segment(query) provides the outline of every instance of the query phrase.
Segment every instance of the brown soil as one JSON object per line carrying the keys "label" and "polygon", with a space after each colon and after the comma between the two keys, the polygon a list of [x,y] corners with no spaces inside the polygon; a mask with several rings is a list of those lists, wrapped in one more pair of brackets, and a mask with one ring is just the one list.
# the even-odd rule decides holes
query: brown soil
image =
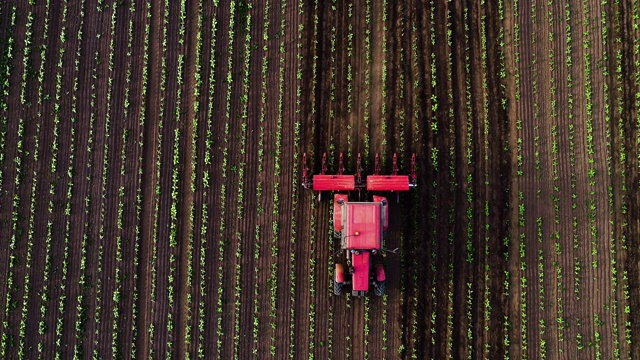
{"label": "brown soil", "polygon": [[[181,34],[180,2],[138,1],[133,12],[128,0],[95,5],[52,1],[46,17],[45,2],[6,1],[0,7],[0,144],[4,157],[0,167],[0,300],[0,344],[5,358],[133,357],[222,358],[505,358],[638,358],[638,304],[640,285],[638,195],[637,61],[638,21],[634,4],[593,1],[543,2],[484,1],[322,1],[185,3],[184,30]],[[387,272],[387,296],[365,299],[334,296],[331,290],[337,244],[332,237],[330,193],[318,204],[315,194],[300,187],[302,153],[307,153],[311,170],[318,174],[323,152],[328,153],[331,174],[336,171],[338,155],[344,153],[347,173],[354,173],[357,154],[362,153],[365,174],[371,173],[376,152],[382,157],[382,173],[390,173],[392,153],[398,153],[401,174],[408,172],[412,152],[418,156],[418,188],[391,203],[391,221],[384,247],[400,251],[382,258]],[[245,59],[246,21],[250,20],[249,59]],[[34,15],[30,39],[27,24],[29,12]],[[146,25],[149,29],[149,49],[144,49]],[[11,12],[18,14],[14,28],[10,26]],[[108,64],[113,39],[113,65]],[[51,230],[50,251],[45,240]],[[56,172],[50,172],[55,153]]]}

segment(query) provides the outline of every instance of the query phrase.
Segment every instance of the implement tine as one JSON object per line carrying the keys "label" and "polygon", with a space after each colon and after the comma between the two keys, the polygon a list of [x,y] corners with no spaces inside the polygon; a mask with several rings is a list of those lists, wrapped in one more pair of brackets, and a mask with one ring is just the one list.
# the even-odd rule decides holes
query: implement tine
{"label": "implement tine", "polygon": [[305,187],[307,187],[309,183],[308,174],[308,170],[306,153],[303,153],[302,164],[302,185]]}
{"label": "implement tine", "polygon": [[327,165],[327,158],[326,151],[323,155],[322,162],[322,167],[321,174],[324,175],[325,175],[328,170]]}
{"label": "implement tine", "polygon": [[397,157],[396,153],[394,153],[393,158],[393,171],[392,173],[395,177],[396,176],[398,172]]}
{"label": "implement tine", "polygon": [[357,164],[356,183],[358,184],[362,184],[362,172],[363,170],[361,164],[361,155],[362,154],[358,153],[357,160]]}
{"label": "implement tine", "polygon": [[416,157],[415,152],[413,155],[412,153],[411,166],[411,178],[412,184],[416,185],[417,184],[416,165]]}

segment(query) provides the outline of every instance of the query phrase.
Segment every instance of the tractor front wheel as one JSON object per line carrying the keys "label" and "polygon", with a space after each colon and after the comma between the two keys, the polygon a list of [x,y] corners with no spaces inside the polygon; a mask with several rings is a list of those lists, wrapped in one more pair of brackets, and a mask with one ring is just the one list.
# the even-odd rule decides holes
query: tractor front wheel
{"label": "tractor front wheel", "polygon": [[381,282],[376,281],[375,284],[374,289],[375,287],[375,295],[378,296],[383,296],[385,292],[386,285],[386,281],[379,281]]}
{"label": "tractor front wheel", "polygon": [[342,291],[343,283],[339,283],[334,281],[334,295],[340,296],[341,294],[342,296]]}

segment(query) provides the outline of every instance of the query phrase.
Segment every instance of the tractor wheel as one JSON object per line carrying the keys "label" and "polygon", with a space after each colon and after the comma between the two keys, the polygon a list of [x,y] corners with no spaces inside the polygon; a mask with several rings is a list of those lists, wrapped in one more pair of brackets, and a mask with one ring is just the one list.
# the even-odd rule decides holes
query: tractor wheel
{"label": "tractor wheel", "polygon": [[338,263],[335,264],[334,285],[334,294],[337,295],[341,295],[342,293],[342,288],[344,284],[344,269],[342,264]]}
{"label": "tractor wheel", "polygon": [[375,282],[375,295],[378,296],[383,296],[385,291],[386,285],[386,281],[382,281],[378,282]]}
{"label": "tractor wheel", "polygon": [[343,283],[341,283],[334,281],[334,295],[342,295],[342,291]]}

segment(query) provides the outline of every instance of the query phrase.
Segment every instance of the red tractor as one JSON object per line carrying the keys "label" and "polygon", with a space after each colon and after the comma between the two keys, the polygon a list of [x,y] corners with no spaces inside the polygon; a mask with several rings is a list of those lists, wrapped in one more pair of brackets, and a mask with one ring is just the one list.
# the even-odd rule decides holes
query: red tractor
{"label": "red tractor", "polygon": [[380,175],[379,157],[376,153],[374,174],[367,176],[365,180],[362,175],[361,157],[358,153],[356,175],[344,175],[343,157],[340,153],[338,174],[333,175],[327,174],[326,152],[322,159],[322,171],[311,180],[307,165],[306,154],[303,155],[303,174],[302,185],[306,188],[318,191],[318,201],[322,200],[322,191],[336,191],[333,197],[334,237],[341,240],[341,249],[345,254],[346,269],[342,262],[336,262],[334,282],[334,295],[341,295],[345,287],[350,287],[353,296],[364,296],[371,286],[377,296],[384,295],[386,278],[383,264],[372,259],[383,251],[382,244],[389,222],[388,202],[384,196],[372,195],[372,201],[349,201],[349,194],[343,192],[358,191],[357,196],[360,200],[361,191],[374,192],[397,192],[399,201],[399,192],[409,190],[417,185],[415,166],[415,153],[411,157],[411,175],[398,175],[397,156],[393,155],[393,173],[389,175]]}

